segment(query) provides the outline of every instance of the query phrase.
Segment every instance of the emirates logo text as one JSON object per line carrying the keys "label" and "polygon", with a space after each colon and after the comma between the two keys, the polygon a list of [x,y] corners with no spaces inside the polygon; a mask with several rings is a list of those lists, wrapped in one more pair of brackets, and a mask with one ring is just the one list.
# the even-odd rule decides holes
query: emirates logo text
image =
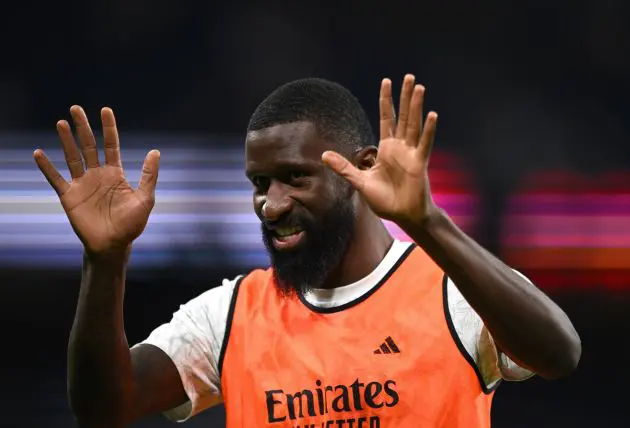
{"label": "emirates logo text", "polygon": [[[368,416],[367,413],[374,414],[373,410],[396,406],[400,400],[396,387],[396,381],[388,380],[384,382],[370,382],[366,384],[357,379],[351,385],[322,386],[322,381],[317,380],[315,389],[304,389],[290,394],[281,389],[265,391],[267,410],[267,419],[270,424],[287,422],[287,420],[295,421],[295,427],[314,428],[375,428],[380,427],[380,416]],[[344,413],[344,412],[353,413],[353,417],[331,420],[324,418],[329,412]],[[299,425],[299,419],[307,418],[311,420],[320,417],[325,420],[316,424]],[[365,417],[354,417],[357,413],[366,412]]]}

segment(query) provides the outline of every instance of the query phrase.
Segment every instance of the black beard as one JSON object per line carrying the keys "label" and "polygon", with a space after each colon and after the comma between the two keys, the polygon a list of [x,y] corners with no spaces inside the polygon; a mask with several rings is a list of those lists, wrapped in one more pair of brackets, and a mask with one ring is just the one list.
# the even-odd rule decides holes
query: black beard
{"label": "black beard", "polygon": [[304,241],[297,249],[290,251],[277,251],[272,243],[273,233],[262,224],[262,238],[269,255],[278,290],[284,297],[292,297],[298,293],[303,294],[315,288],[320,288],[329,277],[333,270],[339,266],[347,250],[354,233],[354,212],[351,199],[340,199],[318,223],[304,219],[299,219],[298,225],[305,231]]}

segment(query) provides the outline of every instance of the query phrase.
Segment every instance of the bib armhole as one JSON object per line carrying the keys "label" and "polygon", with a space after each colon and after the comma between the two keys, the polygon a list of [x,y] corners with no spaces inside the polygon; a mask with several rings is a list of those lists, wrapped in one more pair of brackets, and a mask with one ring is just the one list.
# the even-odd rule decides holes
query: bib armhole
{"label": "bib armhole", "polygon": [[449,331],[460,353],[473,369],[476,375],[483,393],[488,395],[494,392],[503,381],[500,379],[494,382],[490,388],[486,385],[478,366],[471,355],[467,351],[457,332],[453,322],[449,308],[448,295],[448,276],[444,274],[442,283],[443,295],[443,308],[445,317]]}
{"label": "bib armhole", "polygon": [[232,323],[236,306],[238,296],[240,287],[243,280],[244,280],[245,276],[241,276],[235,283],[231,298],[229,309],[227,314],[226,325],[225,331],[219,356],[218,364],[219,378],[222,378],[223,368],[223,364],[230,336]]}

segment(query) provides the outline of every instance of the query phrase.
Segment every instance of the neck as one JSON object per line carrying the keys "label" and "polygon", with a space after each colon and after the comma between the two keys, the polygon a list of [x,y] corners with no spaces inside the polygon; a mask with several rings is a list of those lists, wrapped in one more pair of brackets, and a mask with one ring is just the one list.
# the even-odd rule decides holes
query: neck
{"label": "neck", "polygon": [[347,285],[358,281],[370,274],[381,262],[393,244],[394,240],[385,227],[381,219],[373,213],[370,209],[364,208],[363,213],[357,216],[354,229],[354,234],[342,261],[339,267],[331,274],[329,278],[322,286],[322,288],[330,289]]}

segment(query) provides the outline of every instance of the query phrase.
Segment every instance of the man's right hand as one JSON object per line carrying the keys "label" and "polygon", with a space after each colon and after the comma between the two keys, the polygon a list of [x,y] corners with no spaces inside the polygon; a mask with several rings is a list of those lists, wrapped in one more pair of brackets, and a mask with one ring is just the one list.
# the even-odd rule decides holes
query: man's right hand
{"label": "man's right hand", "polygon": [[35,162],[57,194],[73,228],[89,255],[99,256],[126,250],[145,228],[155,201],[154,193],[157,181],[159,165],[159,152],[155,150],[150,151],[145,158],[140,181],[137,189],[133,189],[127,181],[122,167],[118,133],[113,112],[110,108],[102,108],[101,116],[104,139],[105,165],[101,166],[99,162],[96,141],[84,111],[80,106],[72,106],[70,110],[80,145],[80,152],[75,143],[70,125],[64,120],[57,122],[57,128],[72,180],[68,183],[39,148],[34,153]]}

